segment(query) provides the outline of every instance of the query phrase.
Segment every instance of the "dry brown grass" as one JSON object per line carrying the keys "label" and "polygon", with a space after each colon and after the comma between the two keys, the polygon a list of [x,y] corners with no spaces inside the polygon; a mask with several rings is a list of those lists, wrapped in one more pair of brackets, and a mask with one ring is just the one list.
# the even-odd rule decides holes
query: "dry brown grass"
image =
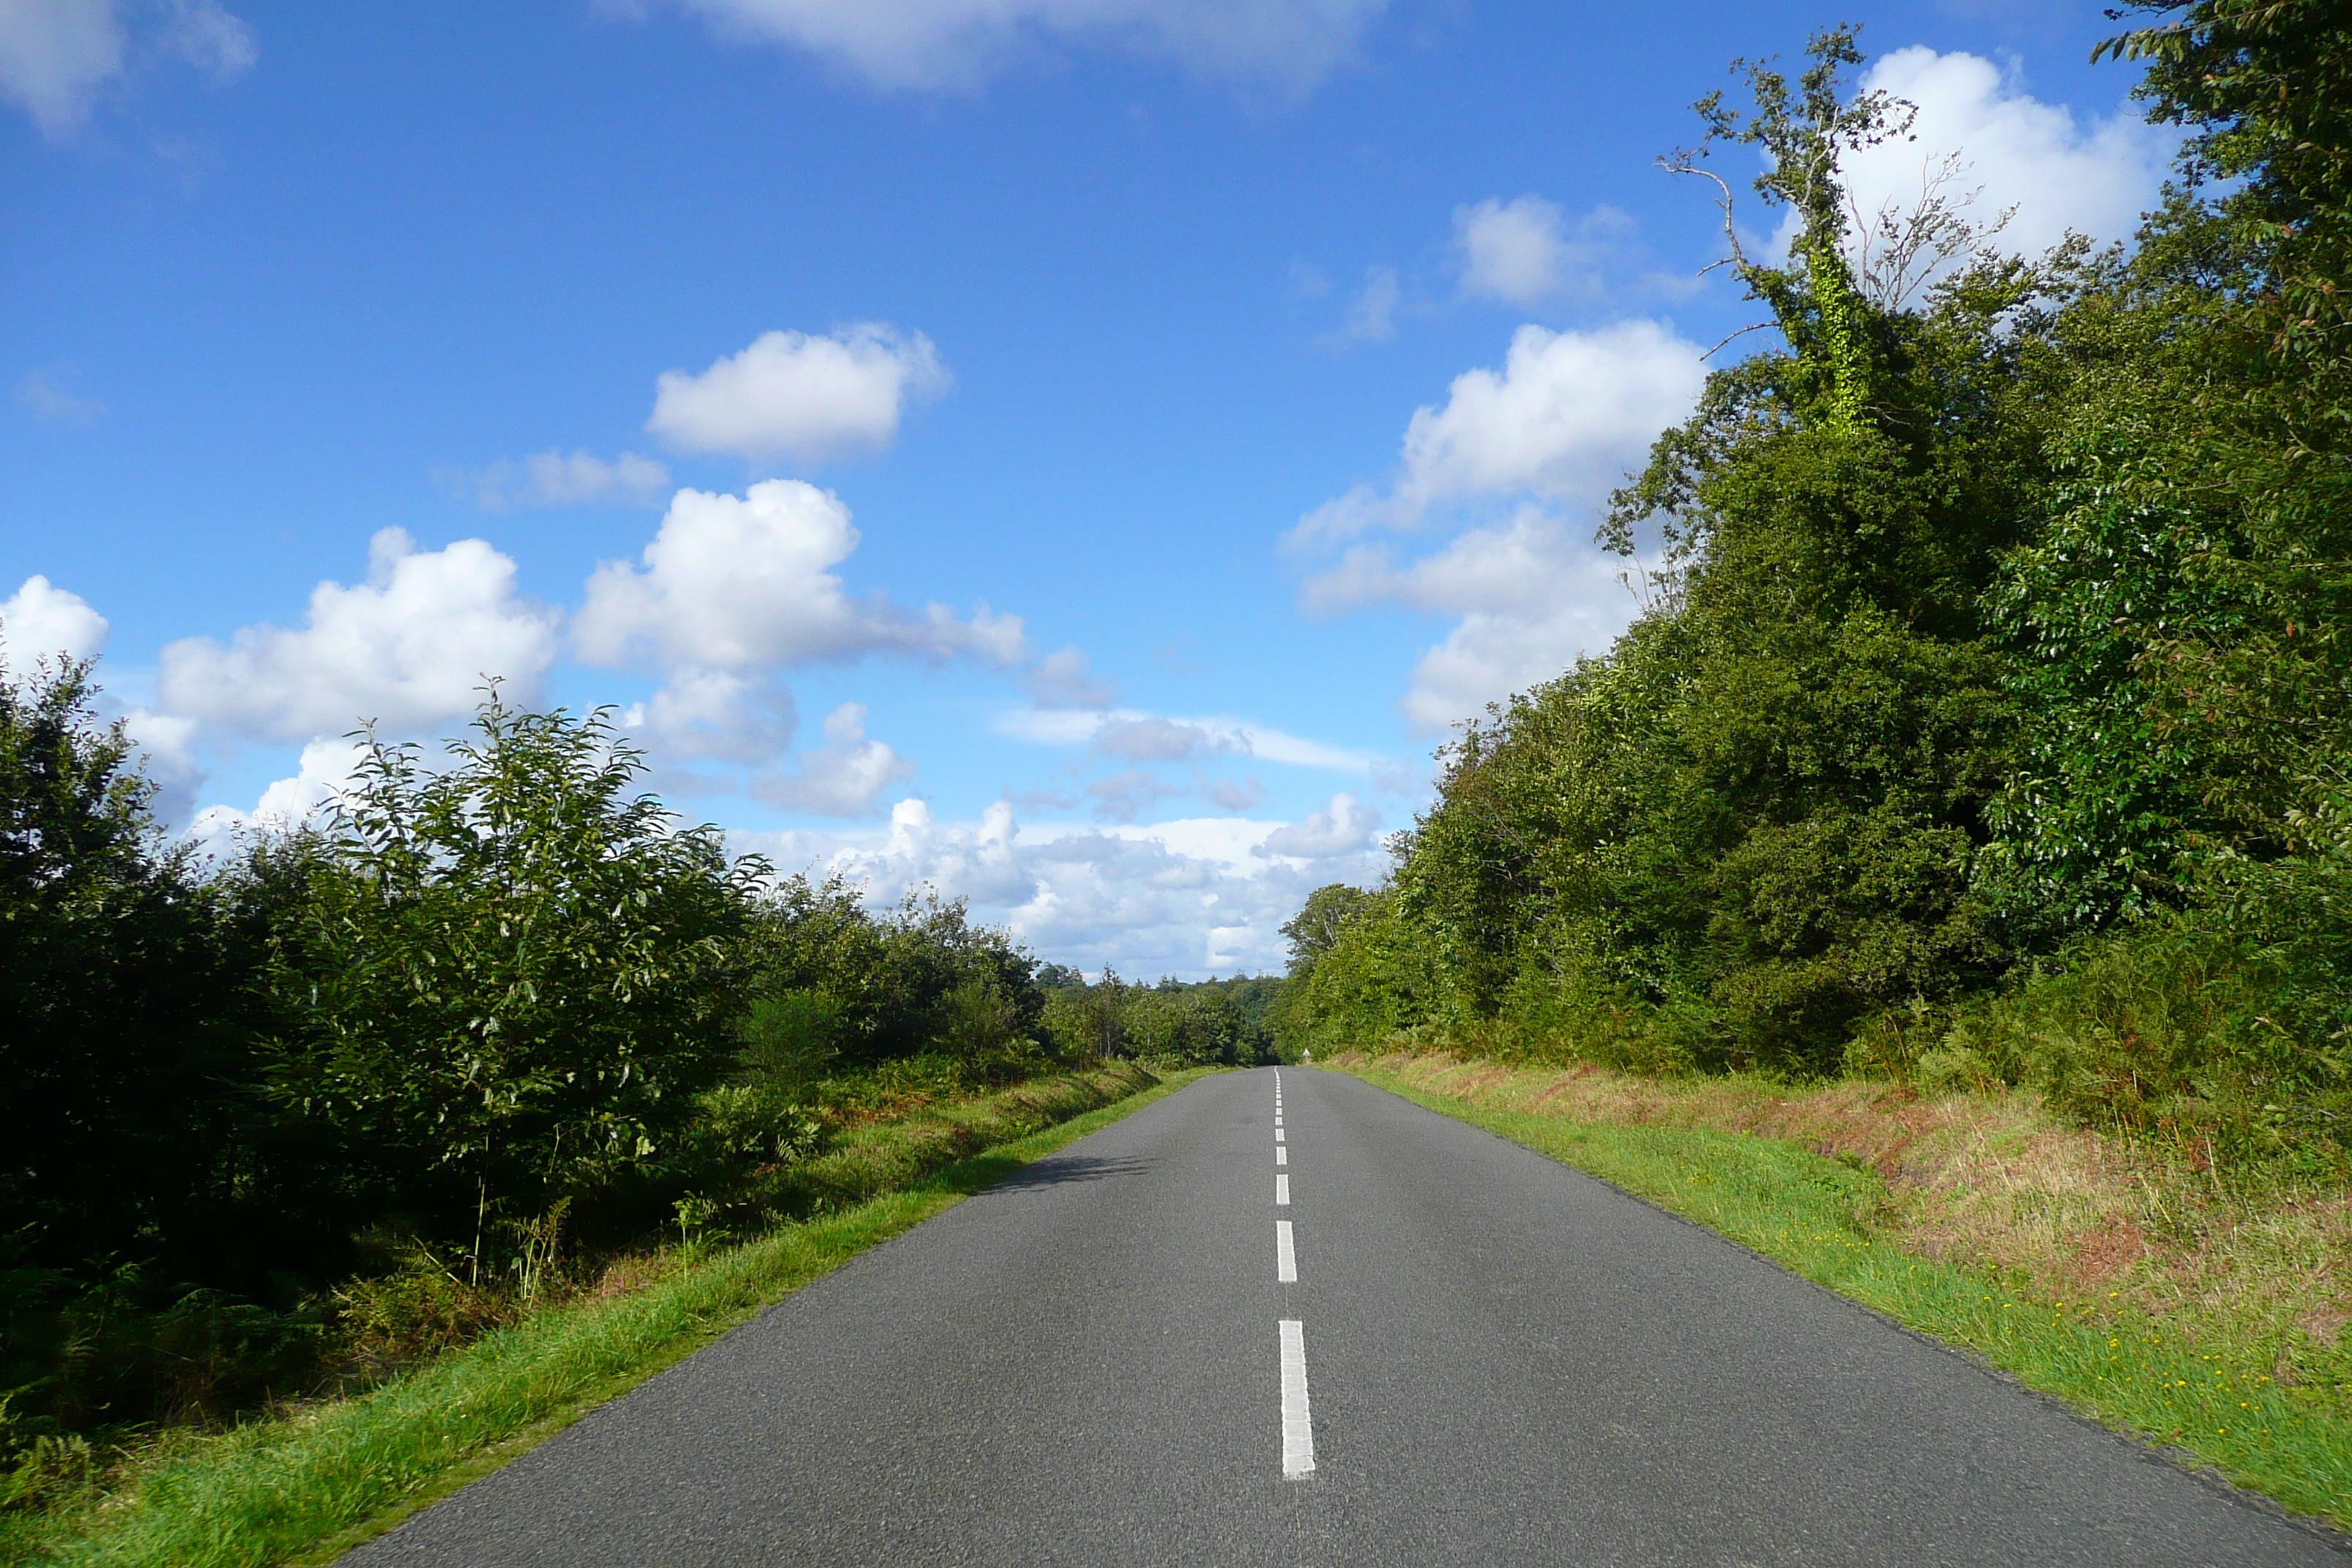
{"label": "dry brown grass", "polygon": [[[1793,1142],[1820,1154],[1873,1166],[1886,1183],[1887,1201],[1878,1219],[1909,1249],[1934,1258],[1996,1267],[2018,1275],[2047,1300],[2125,1302],[2196,1332],[2201,1321],[2237,1339],[2250,1332],[2276,1337],[2280,1381],[2341,1374],[2308,1353],[2331,1349],[2352,1315],[2352,1193],[2284,1185],[2179,1162],[2057,1121],[2031,1091],[1923,1095],[1906,1086],[1857,1079],[1801,1088],[1748,1077],[1655,1080],[1593,1066],[1530,1067],[1439,1054],[1380,1056],[1378,1068],[1422,1089],[1500,1109],[1580,1121],[1657,1124],[1742,1132]],[[1334,1065],[1373,1060],[1356,1053]]]}

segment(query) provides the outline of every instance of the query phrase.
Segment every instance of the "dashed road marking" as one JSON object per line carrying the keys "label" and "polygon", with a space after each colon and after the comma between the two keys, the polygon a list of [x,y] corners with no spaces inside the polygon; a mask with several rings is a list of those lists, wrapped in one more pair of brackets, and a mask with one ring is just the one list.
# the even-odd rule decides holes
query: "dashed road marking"
{"label": "dashed road marking", "polygon": [[1280,1347],[1283,1471],[1286,1479],[1297,1479],[1310,1473],[1316,1468],[1303,1338],[1303,1324],[1297,1320],[1280,1320],[1279,1326]]}
{"label": "dashed road marking", "polygon": [[1275,1138],[1277,1144],[1282,1144],[1285,1141],[1284,1131],[1278,1125],[1275,1131]]}
{"label": "dashed road marking", "polygon": [[1278,1173],[1276,1177],[1276,1203],[1279,1205],[1290,1205],[1289,1177],[1286,1174]]}
{"label": "dashed road marking", "polygon": [[1292,1221],[1276,1221],[1276,1228],[1278,1283],[1296,1283],[1298,1279]]}
{"label": "dashed road marking", "polygon": [[1286,1147],[1277,1143],[1275,1151],[1276,1166],[1286,1165]]}

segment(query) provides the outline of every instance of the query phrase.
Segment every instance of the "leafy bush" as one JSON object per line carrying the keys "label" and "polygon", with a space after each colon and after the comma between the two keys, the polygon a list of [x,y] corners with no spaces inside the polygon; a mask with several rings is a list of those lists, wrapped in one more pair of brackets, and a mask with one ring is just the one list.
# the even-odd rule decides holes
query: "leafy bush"
{"label": "leafy bush", "polygon": [[369,742],[352,788],[334,803],[330,831],[310,845],[307,892],[279,934],[270,970],[279,1025],[268,1045],[270,1089],[285,1113],[333,1140],[424,1232],[466,1249],[478,1279],[493,1221],[541,1214],[650,1167],[692,1112],[694,1092],[720,1076],[732,1051],[743,927],[763,867],[726,861],[714,830],[681,830],[656,800],[625,794],[644,765],[602,710],[583,720],[510,710],[492,692],[440,772],[426,771],[418,748]]}

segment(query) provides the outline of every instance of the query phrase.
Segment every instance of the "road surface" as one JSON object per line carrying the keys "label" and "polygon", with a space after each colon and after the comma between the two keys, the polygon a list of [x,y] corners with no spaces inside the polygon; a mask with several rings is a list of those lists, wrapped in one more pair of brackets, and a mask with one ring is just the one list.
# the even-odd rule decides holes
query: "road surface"
{"label": "road surface", "polygon": [[2131,1568],[2352,1563],[2335,1542],[2175,1467],[1709,1234],[1523,1148],[1334,1073],[1296,1068],[1217,1075],[1143,1110],[865,1255],[517,1460],[346,1556],[346,1568],[918,1564],[1376,1565],[2129,1564]]}

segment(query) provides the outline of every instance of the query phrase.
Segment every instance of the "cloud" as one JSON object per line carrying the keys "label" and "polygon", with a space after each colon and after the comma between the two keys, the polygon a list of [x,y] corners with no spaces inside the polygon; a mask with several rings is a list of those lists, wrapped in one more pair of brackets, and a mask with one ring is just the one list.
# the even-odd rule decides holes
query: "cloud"
{"label": "cloud", "polygon": [[[1094,712],[1024,709],[1001,711],[992,722],[996,731],[1030,742],[1060,747],[1090,747],[1138,760],[1173,760],[1212,752],[1232,752],[1287,765],[1368,774],[1381,773],[1388,764],[1374,753],[1330,745],[1246,721],[1228,717],[1170,718],[1130,710]],[[1112,735],[1111,747],[1100,746],[1098,736]]]}
{"label": "cloud", "polygon": [[21,376],[16,389],[16,404],[39,422],[50,425],[89,426],[107,412],[104,405],[97,400],[77,396],[63,389],[53,374],[36,370]]}
{"label": "cloud", "polygon": [[1175,762],[1214,753],[1248,751],[1248,741],[1236,730],[1213,731],[1206,726],[1154,716],[1108,719],[1093,732],[1092,745],[1098,752],[1132,761]]}
{"label": "cloud", "polygon": [[837,708],[824,721],[825,746],[803,756],[798,773],[769,775],[754,782],[751,793],[766,802],[788,809],[835,816],[864,816],[877,812],[881,791],[915,772],[914,765],[884,742],[867,738],[863,728],[866,709],[852,702]]}
{"label": "cloud", "polygon": [[1094,815],[1101,820],[1129,823],[1161,799],[1188,793],[1182,786],[1169,784],[1142,770],[1129,770],[1087,784],[1086,794],[1095,801]]}
{"label": "cloud", "polygon": [[1593,297],[1602,289],[1601,264],[1621,249],[1635,226],[1633,218],[1621,210],[1603,205],[1570,222],[1559,205],[1529,193],[1507,203],[1494,197],[1454,210],[1454,239],[1463,291],[1532,310],[1568,296]]}
{"label": "cloud", "polygon": [[1378,530],[1405,529],[1464,505],[1489,519],[1499,504],[1516,508],[1503,522],[1480,521],[1419,559],[1402,559],[1395,545],[1379,542],[1349,545],[1337,563],[1309,575],[1300,588],[1303,606],[1320,616],[1385,605],[1458,617],[1444,639],[1419,660],[1400,707],[1417,730],[1439,731],[1513,691],[1557,675],[1580,653],[1600,651],[1631,621],[1638,606],[1616,579],[1622,563],[1590,546],[1588,513],[1641,461],[1658,433],[1687,414],[1704,380],[1699,348],[1654,321],[1631,321],[1587,333],[1520,327],[1500,372],[1479,368],[1454,378],[1445,405],[1418,408],[1407,425],[1398,473],[1387,489],[1363,485],[1303,518],[1286,542],[1295,552],[1344,542]]}
{"label": "cloud", "polygon": [[257,46],[249,27],[214,0],[168,0],[163,8],[164,43],[175,56],[220,79],[232,79],[253,68],[258,58]]}
{"label": "cloud", "polygon": [[591,663],[618,668],[647,657],[663,667],[738,671],[809,660],[845,661],[866,654],[892,652],[935,658],[970,657],[1002,665],[1017,664],[1028,654],[1021,620],[979,607],[968,621],[939,604],[916,616],[880,598],[851,599],[831,570],[855,552],[860,538],[838,497],[799,480],[771,480],[751,486],[741,497],[686,489],[677,491],[639,566],[611,561],[593,574],[572,631],[582,657]]}
{"label": "cloud", "polygon": [[752,764],[770,763],[788,746],[798,717],[791,692],[772,680],[731,670],[689,668],[677,671],[647,702],[631,705],[621,714],[624,727],[656,745],[666,762],[715,761]]}
{"label": "cloud", "polygon": [[884,88],[970,90],[992,76],[1061,44],[1100,43],[1131,54],[1169,59],[1201,75],[1265,82],[1294,92],[1307,89],[1353,56],[1364,27],[1385,8],[1385,0],[926,0],[920,4],[877,4],[871,0],[672,0],[730,39],[782,43],[820,56]]}
{"label": "cloud", "polygon": [[532,455],[517,463],[504,460],[479,470],[450,476],[454,486],[485,510],[501,511],[516,507],[545,508],[602,503],[648,505],[658,501],[670,484],[669,469],[660,461],[625,451],[609,462],[581,449],[568,455],[556,450]]}
{"label": "cloud", "polygon": [[1252,851],[1260,856],[1320,860],[1363,851],[1380,824],[1379,814],[1347,793],[1335,794],[1329,805],[1310,814],[1304,821],[1277,827]]}
{"label": "cloud", "polygon": [[646,427],[682,452],[730,454],[752,460],[782,458],[803,465],[883,448],[893,440],[908,402],[939,396],[952,383],[929,338],[880,323],[847,325],[823,338],[794,331],[769,331],[738,354],[719,359],[699,375],[675,369],[658,376],[656,404]]}
{"label": "cloud", "polygon": [[1343,340],[1361,342],[1390,340],[1395,333],[1394,317],[1402,299],[1402,287],[1395,268],[1384,266],[1368,267],[1365,284],[1349,305],[1338,335]]}
{"label": "cloud", "polygon": [[514,562],[481,540],[461,540],[439,551],[420,552],[405,531],[387,528],[371,540],[369,578],[356,586],[324,581],[313,591],[303,627],[251,626],[239,630],[226,646],[204,637],[182,639],[163,649],[159,682],[163,709],[249,736],[298,742],[343,732],[372,717],[395,733],[434,724],[473,708],[485,675],[506,679],[512,700],[532,701],[556,652],[557,614],[520,597]]}
{"label": "cloud", "polygon": [[[1980,57],[1914,46],[1882,56],[1865,71],[1861,87],[1890,93],[1917,107],[1910,136],[1849,152],[1839,161],[1853,206],[1868,221],[1884,210],[1901,216],[1913,210],[1947,160],[1958,154],[1960,167],[1946,195],[1957,200],[1980,191],[1966,214],[1979,224],[2016,209],[1995,242],[2003,249],[2032,256],[2059,242],[2071,228],[2103,243],[2129,238],[2144,211],[2154,206],[2179,133],[2125,110],[2084,123],[2065,105],[2044,103],[2025,92],[2017,78]],[[1784,218],[1778,240],[1783,252],[1796,229],[1793,215]]]}
{"label": "cloud", "polygon": [[194,814],[186,836],[217,852],[228,849],[239,833],[249,829],[281,830],[317,823],[350,783],[364,749],[349,740],[320,738],[303,745],[295,775],[268,784],[250,813],[225,804],[212,805]]}
{"label": "cloud", "polygon": [[1442,643],[1419,659],[1400,708],[1417,731],[1431,733],[1482,711],[1487,703],[1558,675],[1580,655],[1601,652],[1633,621],[1639,605],[1620,577],[1627,563],[1587,542],[1582,531],[1530,505],[1502,525],[1469,530],[1429,555],[1401,563],[1386,545],[1351,548],[1337,566],[1307,581],[1301,597],[1310,611],[1327,616],[1386,604],[1461,617]]}
{"label": "cloud", "polygon": [[[125,71],[134,40],[116,0],[0,0],[0,97],[25,109],[45,138],[61,140],[83,123],[100,88]],[[249,28],[214,0],[167,0],[143,17],[136,43],[158,55],[178,58],[225,80],[250,69],[258,55]]]}
{"label": "cloud", "polygon": [[108,620],[78,595],[56,586],[45,575],[35,574],[27,578],[11,596],[0,602],[0,678],[20,681],[31,675],[43,658],[91,659],[103,650],[110,628]]}
{"label": "cloud", "polygon": [[1098,681],[1090,677],[1087,655],[1075,646],[1067,646],[1042,659],[1023,678],[1034,702],[1046,708],[1108,709],[1117,702],[1117,685],[1108,681]]}
{"label": "cloud", "polygon": [[[803,831],[730,834],[733,847],[766,853],[785,869],[836,870],[866,885],[868,900],[879,907],[916,886],[971,900],[975,916],[1003,925],[1044,958],[1096,972],[1107,962],[1130,976],[1280,970],[1285,958],[1279,929],[1317,885],[1336,879],[1377,882],[1386,857],[1371,846],[1314,859],[1256,852],[1286,825],[1235,816],[1191,817],[1149,824],[1059,824],[1024,830],[1010,800],[992,803],[976,822],[940,823],[926,802],[909,798],[897,803],[885,833],[854,837]],[[1336,803],[1308,821],[1323,825],[1314,847],[1358,827],[1364,808]]]}
{"label": "cloud", "polygon": [[56,140],[75,129],[86,116],[97,88],[121,70],[126,40],[112,0],[7,0],[0,9],[0,94],[25,109],[44,135]]}
{"label": "cloud", "polygon": [[1378,527],[1411,527],[1438,502],[1526,494],[1576,505],[1595,505],[1641,461],[1658,433],[1688,414],[1704,380],[1700,348],[1657,321],[1637,319],[1584,333],[1524,325],[1514,334],[1501,372],[1479,367],[1455,377],[1443,407],[1423,405],[1412,415],[1403,439],[1399,475],[1387,492],[1364,485],[1306,515],[1289,536],[1293,548],[1351,537]]}
{"label": "cloud", "polygon": [[194,752],[198,724],[192,718],[134,708],[123,715],[124,728],[138,755],[142,771],[157,790],[150,806],[158,819],[167,825],[185,820],[194,805],[195,792],[205,775]]}
{"label": "cloud", "polygon": [[1267,795],[1266,787],[1254,775],[1244,780],[1224,779],[1203,784],[1202,794],[1212,803],[1230,811],[1244,811],[1254,809],[1264,802]]}

